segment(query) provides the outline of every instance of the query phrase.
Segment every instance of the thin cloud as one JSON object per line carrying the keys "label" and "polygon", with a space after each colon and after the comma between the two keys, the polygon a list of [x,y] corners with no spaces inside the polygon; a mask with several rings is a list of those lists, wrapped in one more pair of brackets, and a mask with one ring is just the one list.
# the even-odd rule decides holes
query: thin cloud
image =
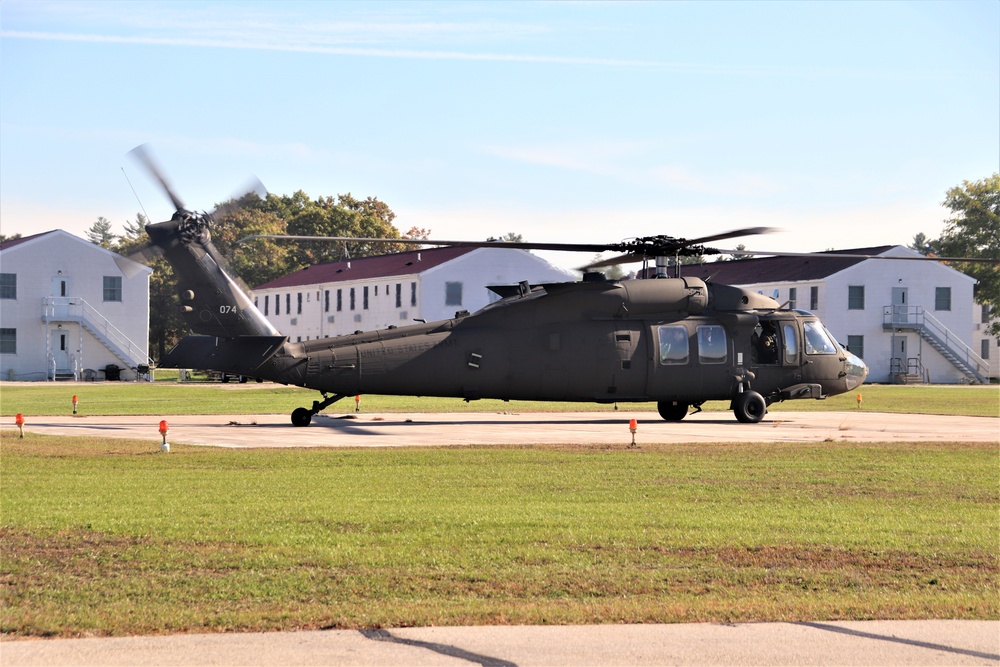
{"label": "thin cloud", "polygon": [[631,68],[651,68],[686,73],[711,74],[759,74],[776,73],[773,69],[745,67],[735,68],[693,63],[682,63],[642,60],[524,54],[483,53],[460,51],[405,49],[390,49],[267,41],[259,39],[255,36],[226,39],[193,37],[127,36],[36,31],[2,30],[0,38],[44,41],[210,48],[267,51],[398,59],[480,61],[600,66]]}

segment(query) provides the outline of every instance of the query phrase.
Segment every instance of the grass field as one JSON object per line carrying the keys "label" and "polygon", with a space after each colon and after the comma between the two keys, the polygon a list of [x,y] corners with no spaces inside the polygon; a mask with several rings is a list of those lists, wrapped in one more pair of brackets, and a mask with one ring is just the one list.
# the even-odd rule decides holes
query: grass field
{"label": "grass field", "polygon": [[[320,396],[318,392],[275,384],[139,383],[83,383],[75,384],[2,382],[0,386],[0,417],[12,417],[17,413],[34,416],[71,414],[73,395],[79,396],[79,413],[90,415],[256,414],[290,413],[295,407],[308,406]],[[863,409],[878,412],[966,415],[971,416],[1000,416],[1000,386],[924,386],[864,385],[861,389]],[[362,396],[362,410],[366,412],[425,412],[566,411],[613,410],[613,406],[588,403],[563,403],[485,400],[466,402],[460,399],[378,396]],[[856,392],[820,400],[796,400],[771,405],[770,411],[829,411],[857,409]],[[354,410],[354,399],[349,397],[327,408],[331,414]],[[728,402],[716,401],[705,404],[705,410],[728,410]],[[630,409],[657,410],[654,403],[630,404]]]}
{"label": "grass field", "polygon": [[640,450],[578,447],[239,451],[177,446],[169,456],[149,454],[148,444],[34,436],[28,445],[8,430],[2,433],[2,632],[22,636],[66,636],[456,624],[810,620],[894,618],[1000,618],[997,445],[824,444],[645,446]]}
{"label": "grass field", "polygon": [[[33,435],[30,440],[17,439],[10,414],[67,414],[75,392],[85,414],[274,413],[309,403],[314,393],[268,385],[0,385],[4,426],[0,438],[0,628],[5,638],[424,625],[946,618],[1000,619],[1000,442],[977,444],[854,443],[601,446],[231,450],[174,445],[171,454],[150,453],[148,443]],[[997,415],[997,387],[865,387],[863,409]],[[365,397],[364,411],[553,409],[560,406]],[[825,409],[858,409],[852,396],[786,403]]]}

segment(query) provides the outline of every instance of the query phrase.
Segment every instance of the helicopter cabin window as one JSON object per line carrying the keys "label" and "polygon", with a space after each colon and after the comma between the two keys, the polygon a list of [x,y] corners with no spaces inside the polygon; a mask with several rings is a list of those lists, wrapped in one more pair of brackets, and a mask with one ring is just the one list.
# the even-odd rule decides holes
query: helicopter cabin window
{"label": "helicopter cabin window", "polygon": [[779,363],[779,358],[777,328],[775,323],[767,320],[758,323],[751,337],[751,355],[753,362],[766,365]]}
{"label": "helicopter cabin window", "polygon": [[718,325],[707,325],[697,327],[699,362],[703,364],[712,364],[725,363],[728,349],[726,335],[724,328]]}
{"label": "helicopter cabin window", "polygon": [[837,350],[829,335],[821,324],[817,321],[805,321],[803,324],[805,344],[805,350],[807,354],[836,354]]}
{"label": "helicopter cabin window", "polygon": [[462,292],[463,282],[446,282],[445,306],[462,306]]}
{"label": "helicopter cabin window", "polygon": [[682,326],[662,326],[658,328],[659,351],[659,359],[661,364],[668,365],[676,365],[687,364],[689,360],[689,342],[686,328]]}
{"label": "helicopter cabin window", "polygon": [[793,365],[797,363],[798,359],[797,330],[793,323],[787,323],[783,325],[784,349],[784,360],[785,364]]}

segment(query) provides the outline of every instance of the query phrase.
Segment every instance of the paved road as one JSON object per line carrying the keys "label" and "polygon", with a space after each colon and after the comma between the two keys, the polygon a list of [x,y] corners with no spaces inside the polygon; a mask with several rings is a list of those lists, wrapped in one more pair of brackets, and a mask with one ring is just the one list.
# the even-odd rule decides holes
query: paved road
{"label": "paved road", "polygon": [[874,621],[806,623],[475,627],[426,628],[367,631],[333,631],[200,635],[0,642],[0,662],[6,667],[37,665],[100,665],[104,666],[205,665],[412,665],[416,666],[649,665],[1000,665],[1000,621]]}
{"label": "paved road", "polygon": [[451,413],[318,415],[307,428],[291,427],[288,415],[252,415],[127,417],[70,416],[26,418],[26,432],[147,439],[159,442],[158,424],[161,418],[169,422],[168,442],[240,448],[253,447],[362,447],[571,443],[628,445],[631,441],[629,418],[638,419],[636,443],[647,443],[886,441],[932,442],[945,440],[969,442],[1000,442],[1000,418],[955,417],[874,413],[861,411],[805,413],[770,412],[760,424],[746,425],[738,422],[728,413],[699,413],[679,422],[665,422],[654,413],[623,410],[614,412],[530,413]]}

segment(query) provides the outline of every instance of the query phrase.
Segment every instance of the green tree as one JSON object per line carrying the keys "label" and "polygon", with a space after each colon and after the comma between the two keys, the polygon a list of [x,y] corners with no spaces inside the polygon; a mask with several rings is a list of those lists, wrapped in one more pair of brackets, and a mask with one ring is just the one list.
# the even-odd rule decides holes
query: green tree
{"label": "green tree", "polygon": [[926,236],[923,232],[920,232],[915,235],[910,245],[907,247],[916,251],[924,255],[935,255],[939,254],[934,244],[934,241]]}
{"label": "green tree", "polygon": [[90,228],[86,232],[86,236],[89,241],[94,244],[107,249],[113,249],[118,235],[111,233],[112,223],[101,215]]}
{"label": "green tree", "polygon": [[521,234],[513,232],[509,232],[500,237],[490,237],[485,240],[488,242],[522,243],[526,241]]}
{"label": "green tree", "polygon": [[[945,221],[946,225],[941,237],[934,242],[941,255],[994,260],[991,262],[953,262],[952,267],[979,280],[975,289],[976,300],[981,304],[988,306],[993,313],[1000,313],[1000,172],[989,177],[978,181],[967,181],[948,190],[943,205],[952,210],[952,216]],[[1000,322],[994,321],[989,334],[1000,338]]]}

